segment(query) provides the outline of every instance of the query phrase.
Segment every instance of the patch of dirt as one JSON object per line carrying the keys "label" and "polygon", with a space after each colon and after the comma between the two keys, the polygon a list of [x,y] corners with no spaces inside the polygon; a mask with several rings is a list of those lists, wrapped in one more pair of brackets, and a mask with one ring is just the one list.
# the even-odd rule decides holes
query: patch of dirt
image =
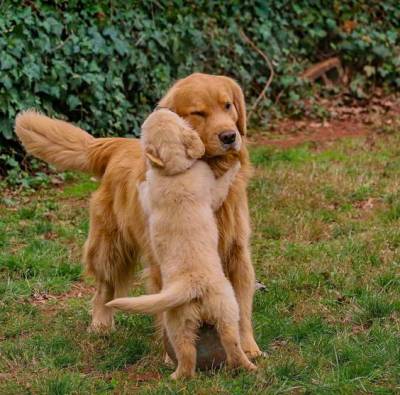
{"label": "patch of dirt", "polygon": [[298,125],[296,121],[291,121],[287,120],[279,124],[281,134],[289,136],[287,138],[279,139],[260,138],[259,136],[254,140],[250,140],[250,144],[261,145],[266,145],[275,146],[281,148],[289,148],[309,142],[318,142],[331,141],[346,137],[358,137],[365,136],[371,131],[360,123],[352,123],[340,121],[332,122],[325,122],[321,123],[311,122],[307,125],[307,121],[301,121],[301,126]]}
{"label": "patch of dirt", "polygon": [[38,306],[42,306],[46,304],[51,301],[63,302],[64,301],[71,298],[81,298],[85,297],[89,295],[93,295],[95,291],[95,286],[91,285],[81,282],[77,282],[72,285],[70,290],[64,293],[54,295],[45,293],[35,293],[31,296],[30,300],[31,304]]}
{"label": "patch of dirt", "polygon": [[287,345],[288,345],[288,341],[284,340],[283,340],[277,339],[279,340],[275,340],[270,343],[269,349],[273,351],[284,349],[286,349]]}
{"label": "patch of dirt", "polygon": [[322,100],[318,103],[329,115],[329,119],[324,121],[315,121],[315,119],[305,118],[298,120],[290,119],[286,119],[273,123],[270,127],[268,131],[255,131],[248,139],[250,145],[260,145],[275,146],[281,148],[289,148],[309,142],[322,143],[348,137],[359,137],[368,136],[375,133],[383,132],[387,129],[393,129],[400,126],[400,97],[374,97],[370,102],[365,105],[344,105],[342,100]]}
{"label": "patch of dirt", "polygon": [[151,381],[156,380],[160,380],[162,376],[159,372],[154,372],[150,371],[141,373],[129,371],[128,378],[130,378],[128,379],[137,383]]}
{"label": "patch of dirt", "polygon": [[88,209],[89,205],[90,196],[86,196],[81,198],[75,197],[61,197],[62,203],[68,205],[72,210],[72,208],[77,209]]}
{"label": "patch of dirt", "polygon": [[355,202],[354,205],[357,208],[363,210],[372,210],[378,201],[378,199],[374,198],[368,198],[367,200],[359,201]]}
{"label": "patch of dirt", "polygon": [[355,335],[366,332],[369,329],[367,325],[363,324],[359,325],[353,325],[351,329],[352,333]]}
{"label": "patch of dirt", "polygon": [[15,378],[15,374],[9,373],[0,373],[0,384],[3,380],[5,382],[14,378]]}

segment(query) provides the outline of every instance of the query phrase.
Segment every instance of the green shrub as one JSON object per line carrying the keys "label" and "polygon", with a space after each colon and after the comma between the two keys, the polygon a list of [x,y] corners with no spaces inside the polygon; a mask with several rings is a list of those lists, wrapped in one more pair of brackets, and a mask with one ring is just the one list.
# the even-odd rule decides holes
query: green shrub
{"label": "green shrub", "polygon": [[[292,115],[302,112],[302,100],[307,92],[307,84],[298,77],[307,65],[337,54],[358,73],[352,80],[351,89],[358,95],[363,94],[368,86],[378,83],[393,87],[400,86],[399,70],[400,62],[399,42],[400,10],[397,0],[386,0],[379,2],[348,0],[339,1],[305,0],[290,2],[285,0],[213,2],[206,0],[113,1],[91,0],[26,1],[4,0],[0,6],[0,154],[16,153],[20,149],[13,134],[13,123],[16,113],[23,109],[34,107],[50,114],[62,115],[77,123],[94,135],[130,135],[138,133],[140,124],[172,82],[195,71],[229,75],[237,79],[245,90],[248,102],[253,101],[268,80],[269,72],[264,60],[241,39],[239,32],[241,28],[273,62],[276,74],[266,99],[258,107],[259,120],[268,119],[266,110],[272,108],[279,94],[280,102]],[[3,157],[0,162],[3,169],[11,167]]]}

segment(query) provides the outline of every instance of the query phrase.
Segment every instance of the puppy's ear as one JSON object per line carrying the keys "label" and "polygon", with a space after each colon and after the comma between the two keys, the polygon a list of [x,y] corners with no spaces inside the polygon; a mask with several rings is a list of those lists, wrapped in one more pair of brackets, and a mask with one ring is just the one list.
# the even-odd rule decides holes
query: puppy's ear
{"label": "puppy's ear", "polygon": [[198,159],[202,157],[205,153],[205,147],[198,134],[198,133],[191,129],[184,128],[182,132],[183,143],[185,147],[187,156],[192,159]]}
{"label": "puppy's ear", "polygon": [[166,166],[165,165],[163,161],[160,158],[156,149],[153,145],[150,144],[145,147],[145,156],[149,159],[151,163],[157,166],[162,168]]}
{"label": "puppy's ear", "polygon": [[245,135],[247,131],[247,126],[246,105],[244,95],[242,90],[238,83],[232,79],[227,77],[223,77],[227,82],[229,84],[233,94],[233,103],[235,107],[238,114],[238,118],[237,125],[239,131],[241,135]]}

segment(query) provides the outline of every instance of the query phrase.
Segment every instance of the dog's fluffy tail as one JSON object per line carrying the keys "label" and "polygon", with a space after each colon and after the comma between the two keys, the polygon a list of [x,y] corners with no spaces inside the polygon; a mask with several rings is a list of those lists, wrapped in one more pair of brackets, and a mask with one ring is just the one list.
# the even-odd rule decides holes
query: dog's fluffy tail
{"label": "dog's fluffy tail", "polygon": [[67,122],[50,118],[33,110],[29,110],[21,113],[17,116],[15,123],[15,131],[26,150],[31,154],[55,166],[61,170],[77,170],[95,174],[101,176],[106,168],[109,159],[113,151],[113,147],[123,139],[99,138],[95,138],[83,130]]}
{"label": "dog's fluffy tail", "polygon": [[169,287],[157,294],[145,295],[137,297],[127,297],[114,299],[106,304],[106,306],[116,308],[121,310],[153,314],[155,314],[177,307],[188,302],[196,297],[191,289],[184,284],[177,284]]}
{"label": "dog's fluffy tail", "polygon": [[96,139],[81,129],[66,122],[50,118],[32,110],[20,113],[17,117],[15,124],[15,131],[24,146],[29,153],[61,169],[67,169],[85,171],[89,171],[88,150],[89,145]]}

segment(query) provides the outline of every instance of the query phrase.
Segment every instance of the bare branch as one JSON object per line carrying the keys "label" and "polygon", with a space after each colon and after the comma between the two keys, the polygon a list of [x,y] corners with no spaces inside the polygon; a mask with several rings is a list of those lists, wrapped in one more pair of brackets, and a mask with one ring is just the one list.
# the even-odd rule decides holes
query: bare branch
{"label": "bare branch", "polygon": [[242,29],[239,30],[240,34],[244,40],[246,42],[264,59],[268,66],[270,73],[268,80],[263,89],[260,93],[248,114],[248,118],[250,119],[252,114],[253,114],[260,101],[264,98],[265,98],[265,94],[268,89],[270,86],[274,77],[274,71],[272,63],[267,55],[257,47],[253,41],[246,35]]}

